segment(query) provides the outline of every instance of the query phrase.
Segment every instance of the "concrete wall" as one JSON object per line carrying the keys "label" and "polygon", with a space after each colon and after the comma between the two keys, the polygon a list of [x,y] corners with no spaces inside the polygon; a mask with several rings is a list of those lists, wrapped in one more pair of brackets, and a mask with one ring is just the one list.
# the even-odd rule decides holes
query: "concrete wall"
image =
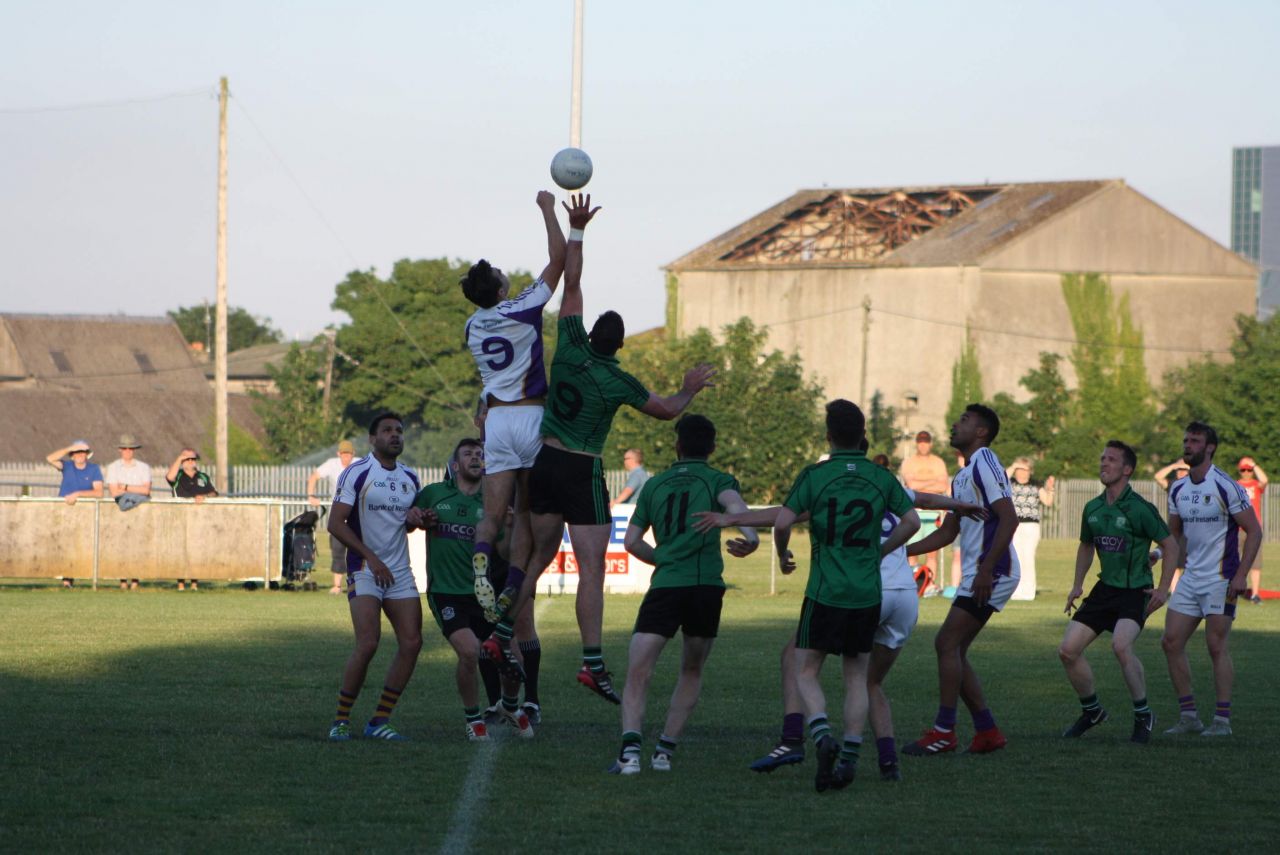
{"label": "concrete wall", "polygon": [[279,575],[283,505],[276,503],[250,503],[214,500],[198,505],[188,501],[154,501],[122,513],[112,501],[81,500],[69,506],[61,499],[0,499],[0,529],[6,533],[0,544],[0,578],[69,577],[86,580],[93,577],[94,529],[97,524],[99,557],[98,578],[108,580],[121,578],[158,579],[196,578],[216,581]]}

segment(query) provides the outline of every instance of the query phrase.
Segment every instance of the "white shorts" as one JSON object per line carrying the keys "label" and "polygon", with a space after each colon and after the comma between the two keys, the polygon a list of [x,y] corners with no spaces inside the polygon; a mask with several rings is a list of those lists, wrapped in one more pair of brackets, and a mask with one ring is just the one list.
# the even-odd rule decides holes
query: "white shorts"
{"label": "white shorts", "polygon": [[1196,618],[1203,618],[1213,615],[1224,615],[1234,618],[1235,606],[1226,602],[1229,580],[1216,576],[1197,577],[1188,572],[1184,572],[1167,603],[1168,609]]}
{"label": "white shorts", "polygon": [[901,648],[910,636],[917,623],[919,614],[919,599],[916,589],[883,590],[880,617],[880,621],[873,638],[874,643],[893,649]]}
{"label": "white shorts", "polygon": [[485,473],[490,474],[513,470],[532,468],[542,444],[540,431],[543,412],[543,406],[499,406],[489,408],[484,428],[485,438],[484,451]]}
{"label": "white shorts", "polygon": [[[1001,611],[1017,588],[1021,578],[1020,573],[1010,576],[995,577],[988,603],[996,612]],[[973,593],[972,584],[976,576],[964,576],[956,593],[957,597],[961,596],[972,597]]]}
{"label": "white shorts", "polygon": [[385,588],[376,584],[372,571],[362,565],[362,569],[348,575],[348,599],[360,596],[372,596],[380,601],[417,598],[419,594],[411,567],[391,568],[393,584]]}

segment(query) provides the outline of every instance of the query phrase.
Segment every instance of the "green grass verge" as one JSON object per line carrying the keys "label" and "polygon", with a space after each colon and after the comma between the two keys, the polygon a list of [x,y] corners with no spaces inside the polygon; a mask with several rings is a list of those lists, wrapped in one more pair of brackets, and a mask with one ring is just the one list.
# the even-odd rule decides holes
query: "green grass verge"
{"label": "green grass verge", "polygon": [[[812,790],[813,761],[766,776],[748,773],[746,765],[773,744],[780,724],[777,653],[797,618],[804,574],[779,580],[778,596],[768,596],[768,554],[732,563],[721,636],[708,666],[704,696],[677,753],[673,774],[620,779],[602,774],[617,749],[619,713],[574,683],[579,653],[571,599],[551,600],[542,616],[544,726],[529,744],[506,738],[493,747],[491,784],[471,823],[455,827],[476,747],[464,742],[451,653],[427,616],[424,654],[394,720],[413,742],[329,744],[325,738],[350,633],[344,600],[319,593],[145,590],[0,588],[0,710],[5,728],[0,753],[9,788],[0,810],[6,850],[435,851],[448,839],[474,851],[771,852],[861,848],[910,851],[1107,849],[1116,851],[1271,850],[1277,837],[1273,783],[1280,775],[1280,762],[1268,736],[1280,696],[1273,665],[1280,655],[1280,604],[1244,606],[1232,639],[1238,676],[1234,738],[1159,738],[1145,749],[1128,744],[1128,697],[1104,638],[1091,651],[1102,699],[1114,719],[1081,741],[1067,743],[1058,734],[1079,710],[1056,656],[1074,543],[1046,542],[1040,552],[1040,597],[994,618],[971,652],[1010,748],[991,756],[903,759],[904,783],[882,785],[865,757],[863,777],[845,792],[817,796]],[[936,598],[923,601],[920,625],[887,683],[900,738],[914,738],[937,709],[932,635],[948,607]],[[1177,714],[1158,643],[1162,615],[1139,641],[1153,706],[1165,725]],[[627,637],[640,597],[611,597],[606,614],[606,656],[621,683]],[[678,658],[669,649],[653,682],[646,731],[646,758],[662,722]],[[1212,694],[1202,634],[1192,641],[1192,663],[1203,710],[1211,709]],[[382,649],[355,712],[361,721],[371,711],[389,655]],[[826,670],[830,698],[837,697],[835,663]],[[972,729],[962,713],[962,742]]]}

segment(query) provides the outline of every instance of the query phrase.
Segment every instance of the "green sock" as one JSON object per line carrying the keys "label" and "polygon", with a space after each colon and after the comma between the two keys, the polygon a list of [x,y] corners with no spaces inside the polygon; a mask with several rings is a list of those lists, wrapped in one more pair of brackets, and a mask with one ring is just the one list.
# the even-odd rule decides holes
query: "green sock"
{"label": "green sock", "polygon": [[659,739],[656,748],[657,752],[663,753],[669,756],[673,755],[677,746],[677,741],[664,734]]}
{"label": "green sock", "polygon": [[605,670],[602,653],[602,648],[599,646],[583,646],[583,661],[590,671],[597,674],[601,673]]}
{"label": "green sock", "polygon": [[1135,718],[1145,719],[1151,716],[1151,711],[1148,705],[1147,698],[1143,697],[1142,699],[1132,701]]}
{"label": "green sock", "polygon": [[483,718],[479,707],[465,707],[463,711],[467,723],[473,724],[482,722]]}
{"label": "green sock", "polygon": [[1091,718],[1095,718],[1098,712],[1102,709],[1096,693],[1083,697],[1079,699],[1083,713]]}
{"label": "green sock", "polygon": [[856,767],[862,742],[861,738],[853,738],[846,736],[840,754],[840,760]]}
{"label": "green sock", "polygon": [[622,738],[622,747],[620,753],[620,759],[634,758],[638,760],[641,749],[642,737],[640,733],[635,731],[624,731]]}
{"label": "green sock", "polygon": [[808,727],[810,736],[815,744],[820,743],[822,739],[829,736],[831,731],[829,723],[826,715],[818,715],[809,720]]}

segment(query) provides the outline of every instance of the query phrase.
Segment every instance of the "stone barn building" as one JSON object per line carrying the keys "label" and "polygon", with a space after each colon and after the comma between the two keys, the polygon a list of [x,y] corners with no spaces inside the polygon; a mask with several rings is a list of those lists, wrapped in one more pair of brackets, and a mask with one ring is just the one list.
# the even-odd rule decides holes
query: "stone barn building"
{"label": "stone barn building", "polygon": [[[1133,318],[1146,337],[1145,365],[1157,385],[1168,369],[1230,346],[1236,314],[1254,314],[1257,268],[1119,180],[801,191],[668,264],[668,328],[680,335],[704,326],[715,330],[745,315],[768,330],[770,346],[800,353],[807,371],[819,377],[829,397],[845,397],[866,405],[877,389],[898,412],[903,432],[925,428],[944,436],[952,369],[968,335],[975,344],[987,396],[1003,390],[1025,399],[1017,380],[1036,365],[1041,350],[1069,356],[1074,333],[1060,284],[1063,273],[1105,273],[1117,295],[1128,294]],[[1072,366],[1063,360],[1064,377],[1074,386]]]}

